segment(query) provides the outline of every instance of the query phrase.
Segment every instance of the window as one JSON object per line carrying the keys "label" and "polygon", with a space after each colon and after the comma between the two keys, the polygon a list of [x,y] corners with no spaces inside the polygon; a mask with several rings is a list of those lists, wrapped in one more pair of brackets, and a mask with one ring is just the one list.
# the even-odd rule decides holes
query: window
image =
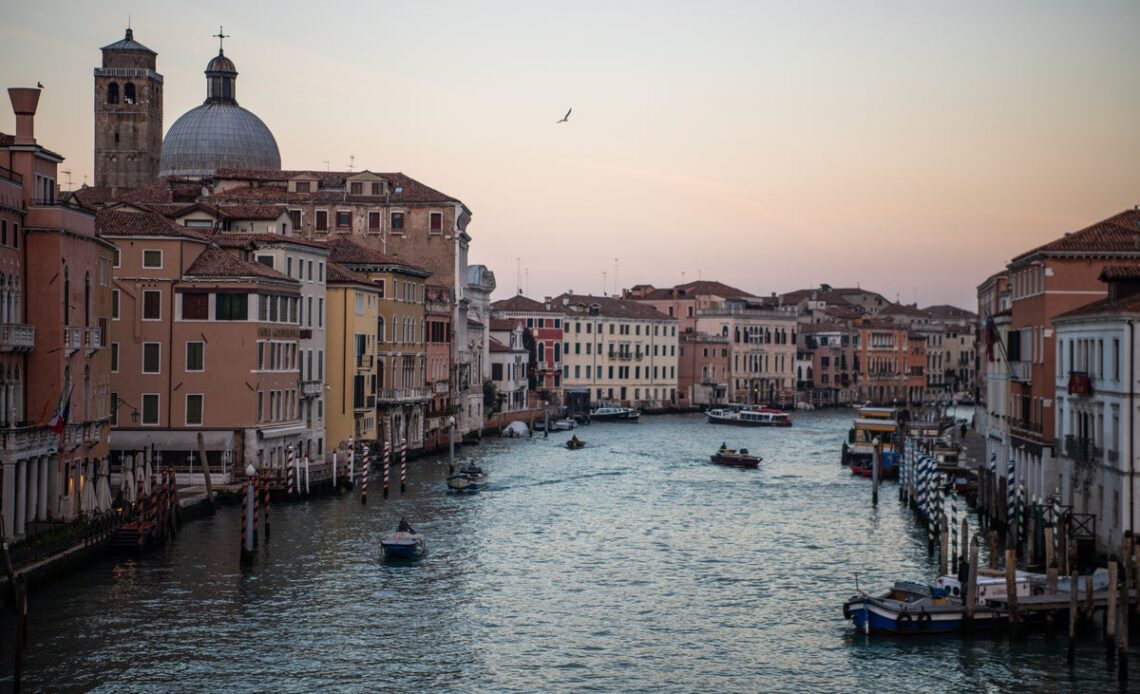
{"label": "window", "polygon": [[313,261],[308,259],[307,264],[307,281],[313,281]]}
{"label": "window", "polygon": [[185,422],[187,426],[196,425],[203,425],[203,394],[186,394],[186,413]]}
{"label": "window", "polygon": [[319,296],[318,301],[318,328],[323,328],[323,318],[324,298]]}
{"label": "window", "polygon": [[391,221],[390,228],[393,233],[402,233],[404,228],[404,212],[391,212]]}
{"label": "window", "polygon": [[347,228],[351,227],[351,211],[336,211],[336,225],[338,229]]}
{"label": "window", "polygon": [[119,103],[119,86],[117,82],[112,82],[108,85],[107,94],[107,103],[111,104],[115,104]]}
{"label": "window", "polygon": [[385,298],[385,285],[386,283],[384,279],[379,279],[374,281],[377,288],[379,298]]}
{"label": "window", "polygon": [[371,194],[375,196],[381,195],[383,186],[381,182],[371,182]]}
{"label": "window", "polygon": [[433,233],[442,233],[442,212],[431,212],[429,215],[429,230]]}
{"label": "window", "polygon": [[161,372],[161,343],[153,342],[147,342],[143,344],[142,356],[143,354],[142,372],[146,374],[156,374]]}
{"label": "window", "polygon": [[355,315],[364,315],[364,303],[365,296],[363,292],[356,291],[355,294]]}
{"label": "window", "polygon": [[350,185],[350,193],[353,195],[363,195],[363,182],[352,182]]}
{"label": "window", "polygon": [[111,372],[116,374],[119,370],[119,343],[114,341],[111,345]]}
{"label": "window", "polygon": [[159,423],[159,395],[154,393],[142,394],[141,400],[142,414],[142,424],[148,426],[157,426]]}
{"label": "window", "polygon": [[378,212],[368,212],[368,230],[372,232],[378,232],[381,228],[381,214]]}
{"label": "window", "polygon": [[186,342],[186,371],[197,371],[199,372],[204,370],[204,341]]}
{"label": "window", "polygon": [[112,299],[111,316],[113,320],[119,320],[120,316],[120,290],[116,289],[112,289]]}
{"label": "window", "polygon": [[319,276],[319,282],[324,284],[325,280],[325,267],[323,262],[318,262]]}
{"label": "window", "polygon": [[302,211],[298,209],[288,209],[288,215],[292,225],[295,230],[301,230],[301,219]]}
{"label": "window", "polygon": [[307,181],[298,181],[295,185],[295,190],[299,193],[311,193],[311,182]]}
{"label": "window", "polygon": [[143,320],[161,320],[161,292],[157,290],[143,290]]}
{"label": "window", "polygon": [[328,231],[328,210],[315,210],[315,229],[318,231]]}
{"label": "window", "polygon": [[238,320],[243,321],[248,319],[248,306],[247,295],[243,293],[220,293],[216,295],[215,306],[215,320]]}
{"label": "window", "polygon": [[159,269],[162,268],[162,251],[155,249],[148,249],[143,251],[143,268]]}
{"label": "window", "polygon": [[208,320],[208,305],[209,295],[204,293],[182,294],[182,318],[185,320]]}
{"label": "window", "polygon": [[293,266],[293,257],[286,257],[286,275],[292,278]]}

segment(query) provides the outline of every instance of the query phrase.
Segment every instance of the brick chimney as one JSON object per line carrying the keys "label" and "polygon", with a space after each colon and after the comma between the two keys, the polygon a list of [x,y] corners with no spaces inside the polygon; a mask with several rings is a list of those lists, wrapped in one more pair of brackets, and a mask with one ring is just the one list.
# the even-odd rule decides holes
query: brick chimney
{"label": "brick chimney", "polygon": [[1132,297],[1140,293],[1140,268],[1127,266],[1105,266],[1098,279],[1108,285],[1108,298],[1111,302]]}
{"label": "brick chimney", "polygon": [[36,113],[41,90],[37,88],[9,88],[8,91],[13,110],[16,116],[16,130],[14,143],[18,145],[27,144],[35,144],[34,129],[34,117]]}

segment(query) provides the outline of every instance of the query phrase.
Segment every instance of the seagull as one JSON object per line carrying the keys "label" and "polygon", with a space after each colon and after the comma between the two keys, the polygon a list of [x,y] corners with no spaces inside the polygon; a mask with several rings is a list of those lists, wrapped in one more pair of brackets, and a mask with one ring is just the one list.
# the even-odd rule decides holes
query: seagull
{"label": "seagull", "polygon": [[37,88],[41,89],[45,88],[44,87],[41,82],[37,82]]}
{"label": "seagull", "polygon": [[567,112],[564,117],[560,120],[555,122],[557,123],[555,124],[566,122],[568,122],[569,117],[572,110],[572,108],[567,110]]}

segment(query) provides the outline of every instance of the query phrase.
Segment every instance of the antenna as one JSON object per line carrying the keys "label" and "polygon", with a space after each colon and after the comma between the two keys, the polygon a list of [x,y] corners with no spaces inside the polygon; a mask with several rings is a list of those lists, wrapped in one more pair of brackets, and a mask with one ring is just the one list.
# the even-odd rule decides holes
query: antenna
{"label": "antenna", "polygon": [[608,296],[607,291],[608,287],[607,280],[607,275],[604,269],[601,273],[603,280],[603,296]]}
{"label": "antenna", "polygon": [[529,293],[529,267],[524,269],[524,286],[526,293]]}
{"label": "antenna", "polygon": [[67,181],[68,191],[71,191],[72,187],[71,172],[70,170],[62,170],[61,173],[67,175]]}
{"label": "antenna", "polygon": [[686,271],[681,271],[682,284],[685,284]]}
{"label": "antenna", "polygon": [[619,289],[618,274],[618,259],[616,256],[614,259],[614,285],[615,291],[614,293],[617,297],[620,293]]}
{"label": "antenna", "polygon": [[348,171],[351,173],[354,169],[354,165],[355,157],[354,155],[350,155],[350,162],[348,166]]}

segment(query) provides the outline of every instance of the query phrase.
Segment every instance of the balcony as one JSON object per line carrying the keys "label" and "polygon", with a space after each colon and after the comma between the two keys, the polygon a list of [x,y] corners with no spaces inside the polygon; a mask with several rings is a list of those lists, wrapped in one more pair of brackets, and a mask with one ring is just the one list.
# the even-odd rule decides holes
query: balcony
{"label": "balcony", "polygon": [[103,426],[100,424],[87,423],[83,425],[82,434],[82,441],[84,445],[92,446],[100,443],[102,436]]}
{"label": "balcony", "polygon": [[427,388],[403,388],[401,389],[382,389],[379,394],[379,401],[381,405],[390,404],[396,404],[414,402],[428,400],[431,396]]}
{"label": "balcony", "polygon": [[34,348],[35,336],[35,326],[26,324],[5,324],[0,326],[0,352],[21,351],[27,351]]}
{"label": "balcony", "polygon": [[358,354],[356,362],[356,368],[362,370],[371,370],[374,365],[374,356],[370,354]]}
{"label": "balcony", "polygon": [[447,381],[435,381],[432,389],[435,394],[445,394],[450,392],[450,383]]}
{"label": "balcony", "polygon": [[1010,376],[1013,380],[1031,384],[1032,376],[1032,363],[1024,361],[1014,361],[1009,363],[1009,370]]}
{"label": "balcony", "polygon": [[1043,437],[1043,428],[1041,424],[1025,420],[1009,417],[1010,435],[1026,439],[1041,441]]}
{"label": "balcony", "polygon": [[301,396],[304,398],[310,398],[319,396],[323,390],[323,382],[318,380],[302,380],[300,386]]}
{"label": "balcony", "polygon": [[11,452],[21,452],[38,451],[51,452],[57,449],[59,442],[59,435],[45,427],[24,426],[0,429],[0,450]]}
{"label": "balcony", "polygon": [[1084,397],[1090,397],[1093,393],[1092,381],[1087,372],[1079,371],[1069,371],[1068,390],[1068,394]]}
{"label": "balcony", "polygon": [[84,329],[85,333],[85,345],[89,356],[104,346],[102,329],[98,327],[88,327]]}
{"label": "balcony", "polygon": [[1099,462],[1102,458],[1104,453],[1102,448],[1096,447],[1094,440],[1084,437],[1079,437],[1068,435],[1065,438],[1065,456],[1077,463],[1094,463]]}
{"label": "balcony", "polygon": [[375,409],[376,403],[376,396],[374,395],[363,396],[358,394],[354,399],[354,408],[355,412],[367,412]]}
{"label": "balcony", "polygon": [[67,326],[64,330],[64,346],[69,356],[83,347],[83,329],[78,326]]}

